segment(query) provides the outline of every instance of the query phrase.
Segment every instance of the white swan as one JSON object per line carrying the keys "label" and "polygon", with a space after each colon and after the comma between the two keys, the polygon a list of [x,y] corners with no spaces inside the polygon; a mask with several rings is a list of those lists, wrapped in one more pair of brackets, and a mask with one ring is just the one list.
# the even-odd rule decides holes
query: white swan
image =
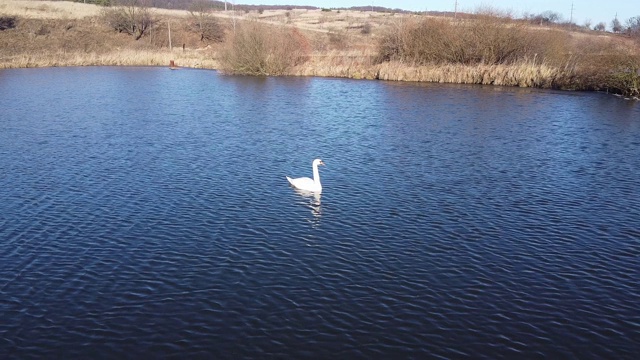
{"label": "white swan", "polygon": [[313,179],[306,177],[302,177],[293,179],[287,176],[286,178],[292,186],[296,188],[304,191],[308,191],[317,193],[321,193],[322,189],[318,168],[319,165],[326,165],[321,159],[315,159],[312,164],[313,170]]}

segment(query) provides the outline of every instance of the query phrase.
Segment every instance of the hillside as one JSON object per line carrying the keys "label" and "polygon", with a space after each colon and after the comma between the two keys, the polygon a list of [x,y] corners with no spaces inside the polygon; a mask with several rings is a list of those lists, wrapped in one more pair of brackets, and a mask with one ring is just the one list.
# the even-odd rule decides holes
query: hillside
{"label": "hillside", "polygon": [[[286,8],[250,7],[225,11],[214,7],[199,8],[195,0],[189,10],[154,8],[144,8],[150,19],[149,27],[138,35],[129,34],[127,27],[119,28],[105,15],[108,8],[95,5],[63,1],[5,0],[0,5],[0,68],[48,66],[123,65],[168,65],[172,59],[180,66],[221,69],[230,72],[252,73],[228,63],[234,59],[229,49],[240,46],[243,34],[251,28],[270,46],[293,46],[298,54],[289,64],[279,63],[277,70],[261,69],[254,74],[277,75],[331,76],[396,80],[475,83],[593,90],[630,88],[631,96],[636,92],[638,78],[625,73],[638,67],[639,43],[627,36],[588,30],[573,31],[560,27],[532,25],[521,21],[497,18],[484,14],[471,14],[457,18],[383,10],[379,12],[348,9]],[[605,63],[621,67],[628,78],[621,84],[606,83],[602,75],[612,69],[590,74]],[[488,61],[486,50],[477,47],[500,48],[518,41],[524,43],[513,49],[515,56]],[[480,51],[479,57],[457,58],[434,58],[427,54],[436,47],[439,40],[442,54],[452,51]],[[295,44],[282,45],[288,39],[295,39]],[[274,53],[257,55],[274,59]],[[494,36],[491,45],[482,39]],[[428,44],[419,39],[431,39]],[[522,34],[516,40],[513,34]]]}

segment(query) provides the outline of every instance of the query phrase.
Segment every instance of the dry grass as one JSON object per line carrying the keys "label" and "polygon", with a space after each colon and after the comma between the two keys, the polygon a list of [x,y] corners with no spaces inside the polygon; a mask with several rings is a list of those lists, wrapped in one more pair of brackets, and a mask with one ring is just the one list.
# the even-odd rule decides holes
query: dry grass
{"label": "dry grass", "polygon": [[301,76],[343,77],[357,79],[374,79],[378,78],[378,70],[379,66],[373,64],[374,55],[371,50],[366,49],[361,51],[343,51],[335,50],[323,52],[318,52],[309,57],[308,61],[295,67],[291,70],[290,75]]}
{"label": "dry grass", "polygon": [[378,77],[383,80],[412,81],[447,83],[479,84],[526,87],[552,88],[561,72],[555,67],[523,61],[519,63],[507,65],[495,65],[477,64],[473,65],[455,64],[410,66],[397,62],[387,62],[380,65]]}
{"label": "dry grass", "polygon": [[0,63],[0,68],[56,67],[61,66],[169,66],[171,60],[175,61],[176,66],[180,67],[203,68],[214,69],[218,67],[217,61],[212,57],[192,52],[188,53],[164,51],[134,50],[122,50],[98,54],[98,53],[64,52],[49,53],[45,55],[31,54],[21,54],[12,56],[5,59]]}
{"label": "dry grass", "polygon": [[39,19],[81,19],[98,15],[100,8],[96,5],[73,2],[59,1],[16,0],[2,0],[0,7],[0,13],[16,16]]}
{"label": "dry grass", "polygon": [[[230,22],[235,17],[237,21],[248,20],[256,20],[274,25],[286,25],[309,31],[326,32],[330,30],[349,30],[356,33],[366,23],[372,24],[373,29],[385,27],[391,19],[407,18],[413,16],[405,14],[376,13],[346,10],[326,12],[319,10],[294,9],[289,11],[285,10],[265,10],[261,15],[257,12],[229,11],[214,11],[212,15]],[[95,5],[64,1],[18,0],[3,0],[0,4],[0,14],[17,16],[36,19],[81,19],[99,15],[100,7]],[[190,15],[188,11],[183,10],[153,9],[154,14],[161,17],[186,18]]]}
{"label": "dry grass", "polygon": [[411,65],[397,61],[374,64],[374,54],[347,55],[339,51],[325,55],[317,55],[311,57],[310,61],[294,68],[290,75],[303,76],[318,76],[343,77],[357,79],[374,79],[400,81],[477,84],[545,88],[553,88],[561,77],[561,72],[557,67],[526,61],[508,65],[489,65],[483,64],[467,65],[463,64]]}

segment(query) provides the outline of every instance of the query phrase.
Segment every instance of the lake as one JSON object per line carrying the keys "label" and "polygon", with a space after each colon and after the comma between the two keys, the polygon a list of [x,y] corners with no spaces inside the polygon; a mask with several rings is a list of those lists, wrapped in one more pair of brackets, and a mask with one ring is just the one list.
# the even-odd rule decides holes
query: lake
{"label": "lake", "polygon": [[[267,78],[224,76],[214,71],[185,69],[95,67],[0,70],[0,354],[5,358],[472,358],[633,359],[640,350],[640,104],[606,94],[563,92],[484,86],[402,83],[319,78]],[[320,171],[324,191],[318,197],[296,192],[284,177],[311,176],[312,159],[321,157],[326,164]]]}

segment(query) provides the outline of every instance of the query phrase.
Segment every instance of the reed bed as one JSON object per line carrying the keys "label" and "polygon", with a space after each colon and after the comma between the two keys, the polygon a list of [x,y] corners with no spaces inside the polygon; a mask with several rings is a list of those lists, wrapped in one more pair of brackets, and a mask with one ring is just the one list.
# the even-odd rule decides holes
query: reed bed
{"label": "reed bed", "polygon": [[512,64],[477,64],[473,65],[459,64],[429,64],[425,65],[409,64],[399,61],[394,61],[379,63],[375,63],[375,54],[365,51],[360,54],[355,54],[348,52],[333,51],[327,54],[315,54],[306,62],[293,68],[289,75],[306,76],[340,77],[358,79],[375,79],[395,81],[405,81],[476,84],[510,86],[546,88],[552,88],[562,76],[561,69],[544,63],[540,64],[530,61],[523,61]]}
{"label": "reed bed", "polygon": [[337,50],[321,53],[313,53],[306,62],[295,67],[291,70],[289,75],[300,76],[340,77],[344,78],[363,79],[378,79],[378,66],[373,65],[374,54],[366,50],[357,52],[349,51],[338,51]]}
{"label": "reed bed", "polygon": [[449,83],[475,84],[508,86],[552,88],[561,74],[559,69],[543,64],[537,64],[525,61],[513,64],[497,64],[492,65],[480,64],[471,65],[459,64],[419,65],[411,66],[398,61],[381,63],[378,68],[378,78],[383,80]]}
{"label": "reed bed", "polygon": [[136,50],[122,50],[102,53],[60,52],[41,54],[18,54],[6,58],[0,59],[0,68],[56,67],[61,66],[169,66],[171,60],[174,60],[175,65],[181,67],[216,69],[218,66],[217,62],[210,53],[203,53],[195,51],[186,53],[166,51]]}

